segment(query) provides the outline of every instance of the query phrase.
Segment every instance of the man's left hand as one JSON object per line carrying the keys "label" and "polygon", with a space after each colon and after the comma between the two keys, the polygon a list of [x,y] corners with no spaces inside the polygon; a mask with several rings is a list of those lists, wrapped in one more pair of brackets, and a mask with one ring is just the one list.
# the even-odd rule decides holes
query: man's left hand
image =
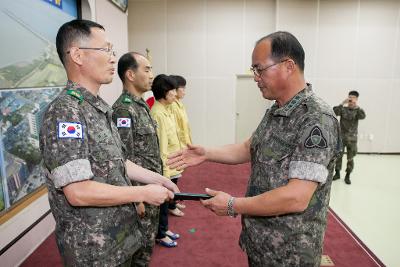
{"label": "man's left hand", "polygon": [[139,202],[141,203],[137,203],[136,206],[136,210],[138,214],[138,215],[140,218],[144,218],[145,216],[145,207],[143,202]]}
{"label": "man's left hand", "polygon": [[207,200],[200,200],[203,205],[203,206],[209,209],[217,215],[220,216],[227,216],[227,208],[228,200],[230,199],[231,195],[221,191],[217,191],[210,189],[206,188],[206,193],[212,196],[214,196],[213,197]]}

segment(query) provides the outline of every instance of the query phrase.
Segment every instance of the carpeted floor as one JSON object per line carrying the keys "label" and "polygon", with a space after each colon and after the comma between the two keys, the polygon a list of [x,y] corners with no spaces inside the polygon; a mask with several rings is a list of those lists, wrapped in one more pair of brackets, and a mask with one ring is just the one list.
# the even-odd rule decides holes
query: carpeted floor
{"label": "carpeted floor", "polygon": [[[202,207],[200,203],[195,201],[186,201],[185,217],[170,217],[170,229],[182,235],[176,248],[166,248],[156,245],[150,266],[155,267],[161,266],[165,267],[172,266],[176,267],[183,266],[223,266],[238,267],[247,266],[247,256],[239,249],[238,242],[240,230],[240,218],[218,217]],[[324,251],[326,266],[358,267],[384,266],[381,262],[370,252],[362,244],[342,223],[334,213],[330,212],[328,216],[328,223],[324,245]],[[186,170],[178,184],[182,192],[188,192],[203,193],[205,187],[224,191],[236,196],[244,195],[249,173],[249,164],[231,166],[209,163],[203,165]],[[54,233],[20,266],[62,266],[61,260],[55,244]]]}

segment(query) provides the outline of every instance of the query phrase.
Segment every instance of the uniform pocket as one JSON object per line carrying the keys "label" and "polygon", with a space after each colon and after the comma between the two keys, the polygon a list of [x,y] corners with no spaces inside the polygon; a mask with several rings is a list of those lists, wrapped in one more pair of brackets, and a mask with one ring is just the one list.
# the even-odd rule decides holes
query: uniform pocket
{"label": "uniform pocket", "polygon": [[137,151],[142,151],[148,154],[152,155],[156,155],[158,150],[159,150],[158,146],[157,135],[154,128],[150,127],[141,127],[137,129],[137,133],[136,140],[134,141],[136,146],[140,146],[136,148],[139,150]]}
{"label": "uniform pocket", "polygon": [[284,138],[284,135],[280,135],[272,133],[267,140],[262,143],[258,152],[258,161],[265,163],[268,162],[273,163],[277,163],[282,161],[286,158],[290,156],[293,152],[296,146],[296,145],[291,139],[293,138]]}
{"label": "uniform pocket", "polygon": [[143,135],[144,136],[150,134],[155,134],[155,130],[151,127],[139,127],[141,128],[137,128],[137,132],[139,135]]}
{"label": "uniform pocket", "polygon": [[91,149],[90,154],[93,160],[100,163],[103,162],[119,160],[123,160],[123,158],[121,152],[119,148],[113,145],[105,144],[97,144],[96,147]]}
{"label": "uniform pocket", "polygon": [[92,170],[97,181],[115,185],[126,185],[125,172],[124,160],[120,151],[117,147],[113,145],[101,144],[97,144],[97,146],[90,151],[91,164]]}

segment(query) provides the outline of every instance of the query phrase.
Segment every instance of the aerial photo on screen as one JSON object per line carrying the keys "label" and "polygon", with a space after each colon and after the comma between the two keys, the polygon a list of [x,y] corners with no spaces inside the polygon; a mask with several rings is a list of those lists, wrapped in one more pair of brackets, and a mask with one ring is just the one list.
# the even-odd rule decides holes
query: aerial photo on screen
{"label": "aerial photo on screen", "polygon": [[76,0],[0,0],[0,34],[2,38],[2,49],[0,49],[0,199],[0,212],[5,211],[18,201],[44,184],[44,176],[40,169],[39,133],[42,115],[48,105],[61,91],[66,82],[66,74],[56,52],[55,40],[58,29],[64,23],[77,17],[77,11]]}
{"label": "aerial photo on screen", "polygon": [[[65,84],[66,76],[61,63],[56,52],[55,39],[58,28],[65,22],[74,19],[74,15],[58,7],[50,1],[38,0],[2,0],[0,3],[0,33],[2,37],[2,46],[0,60],[0,88],[34,87],[53,86]],[[69,1],[53,1],[59,2],[65,7]]]}

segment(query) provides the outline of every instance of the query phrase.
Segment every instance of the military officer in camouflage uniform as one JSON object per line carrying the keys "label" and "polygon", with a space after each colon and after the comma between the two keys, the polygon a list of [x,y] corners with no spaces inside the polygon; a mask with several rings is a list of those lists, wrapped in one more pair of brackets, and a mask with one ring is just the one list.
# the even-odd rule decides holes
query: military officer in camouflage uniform
{"label": "military officer in camouflage uniform", "polygon": [[[340,123],[341,133],[343,144],[343,152],[345,147],[347,151],[347,164],[345,180],[345,184],[351,184],[350,174],[354,168],[354,158],[357,153],[358,121],[364,119],[365,119],[366,115],[363,109],[358,106],[357,103],[359,95],[358,91],[350,91],[347,98],[343,101],[340,105],[333,107],[334,113],[338,116],[340,116]],[[340,179],[340,171],[342,167],[342,154],[336,161],[334,180]]]}
{"label": "military officer in camouflage uniform", "polygon": [[[114,72],[115,54],[102,26],[94,22],[83,20],[73,20],[62,25],[56,37],[57,51],[67,73],[68,81],[66,87],[50,105],[44,115],[40,136],[40,146],[43,158],[43,163],[47,176],[46,182],[49,192],[49,203],[56,222],[56,236],[57,244],[65,265],[70,266],[130,266],[132,260],[142,244],[143,240],[136,211],[133,202],[145,202],[157,205],[174,196],[170,190],[177,191],[177,187],[168,179],[138,166],[125,158],[121,141],[117,129],[112,121],[112,110],[98,95],[101,84],[111,83]],[[145,186],[131,186],[131,179],[146,183],[153,183]]]}
{"label": "military officer in camouflage uniform", "polygon": [[[150,90],[153,78],[150,62],[142,55],[135,52],[125,54],[119,59],[118,66],[118,73],[123,83],[123,91],[121,95],[113,105],[113,120],[117,127],[122,140],[127,149],[126,155],[129,160],[149,170],[162,174],[162,165],[155,123],[150,115],[150,109],[142,97],[145,92]],[[145,244],[132,266],[148,266],[155,242],[155,237],[158,229],[159,211],[159,207],[147,204],[137,203],[137,207],[141,216],[142,229],[146,237]]]}
{"label": "military officer in camouflage uniform", "polygon": [[304,50],[296,38],[288,32],[275,32],[261,39],[257,42],[252,55],[252,66],[254,78],[264,98],[275,101],[274,105],[266,111],[264,118],[250,139],[241,144],[236,144],[215,148],[207,148],[189,145],[189,148],[171,156],[169,163],[172,167],[183,168],[201,163],[205,160],[229,164],[251,162],[251,174],[248,184],[246,196],[235,198],[224,192],[207,189],[206,192],[214,197],[201,203],[218,215],[229,215],[233,217],[242,213],[242,231],[239,243],[248,256],[249,266],[320,266],[323,241],[326,224],[326,216],[335,160],[340,151],[339,124],[331,108],[314,94],[310,84],[306,84],[304,77]]}

